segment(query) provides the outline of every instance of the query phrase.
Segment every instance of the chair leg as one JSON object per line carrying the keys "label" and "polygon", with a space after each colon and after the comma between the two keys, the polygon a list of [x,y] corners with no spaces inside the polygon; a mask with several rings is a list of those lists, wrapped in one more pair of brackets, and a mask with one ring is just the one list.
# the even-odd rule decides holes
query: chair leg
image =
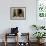
{"label": "chair leg", "polygon": [[7,34],[5,34],[5,40],[4,43],[5,41],[5,46],[7,46]]}
{"label": "chair leg", "polygon": [[18,46],[18,33],[17,35],[17,46]]}
{"label": "chair leg", "polygon": [[5,46],[7,46],[7,42],[5,41],[4,45],[5,43]]}

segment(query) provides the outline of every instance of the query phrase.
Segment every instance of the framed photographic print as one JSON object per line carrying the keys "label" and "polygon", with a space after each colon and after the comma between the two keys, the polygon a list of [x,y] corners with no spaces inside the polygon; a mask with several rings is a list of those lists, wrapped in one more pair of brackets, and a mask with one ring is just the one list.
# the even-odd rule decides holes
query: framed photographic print
{"label": "framed photographic print", "polygon": [[10,10],[10,20],[25,20],[26,18],[26,8],[24,7],[11,7]]}

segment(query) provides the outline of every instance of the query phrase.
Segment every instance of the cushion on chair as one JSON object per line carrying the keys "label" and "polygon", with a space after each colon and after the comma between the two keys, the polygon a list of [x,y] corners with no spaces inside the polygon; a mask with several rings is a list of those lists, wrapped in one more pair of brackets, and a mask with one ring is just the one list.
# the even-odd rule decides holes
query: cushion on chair
{"label": "cushion on chair", "polygon": [[18,32],[18,27],[14,28],[11,28],[11,34],[19,33]]}

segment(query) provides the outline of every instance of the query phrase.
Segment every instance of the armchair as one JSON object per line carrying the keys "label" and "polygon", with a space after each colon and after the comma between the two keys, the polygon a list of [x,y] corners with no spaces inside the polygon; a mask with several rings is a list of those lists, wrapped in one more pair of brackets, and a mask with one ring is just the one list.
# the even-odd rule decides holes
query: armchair
{"label": "armchair", "polygon": [[7,46],[8,42],[7,43],[7,38],[14,37],[12,36],[17,36],[15,39],[16,39],[16,44],[17,42],[16,46],[18,46],[18,32],[18,27],[14,28],[11,28],[11,33],[5,33],[5,46]]}

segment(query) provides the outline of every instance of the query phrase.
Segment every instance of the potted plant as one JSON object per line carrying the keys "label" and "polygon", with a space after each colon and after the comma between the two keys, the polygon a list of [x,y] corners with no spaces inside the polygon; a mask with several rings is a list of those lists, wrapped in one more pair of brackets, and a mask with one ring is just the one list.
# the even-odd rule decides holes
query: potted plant
{"label": "potted plant", "polygon": [[38,43],[40,43],[40,41],[42,38],[46,38],[43,36],[46,36],[45,34],[46,34],[45,32],[36,32],[33,34],[37,39]]}

